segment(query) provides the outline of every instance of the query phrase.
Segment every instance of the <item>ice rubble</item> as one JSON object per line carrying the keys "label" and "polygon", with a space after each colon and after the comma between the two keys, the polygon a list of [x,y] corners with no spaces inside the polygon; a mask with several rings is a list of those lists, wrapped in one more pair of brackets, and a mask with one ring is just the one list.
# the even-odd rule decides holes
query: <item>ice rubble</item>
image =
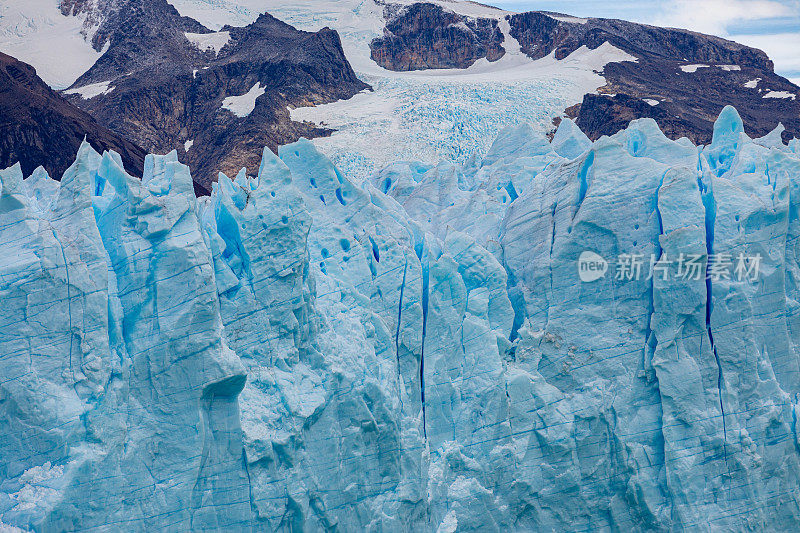
{"label": "ice rubble", "polygon": [[[734,109],[726,108],[716,123],[713,143],[705,148],[667,139],[650,119],[634,121],[625,131],[592,143],[567,119],[549,144],[525,125],[503,131],[484,158],[464,165],[395,163],[359,187],[342,174],[306,140],[265,153],[257,175],[221,176],[210,197],[195,199],[188,170],[174,154],[148,157],[142,181],[126,174],[116,153],[98,154],[85,144],[59,184],[40,169],[24,181],[18,166],[0,172],[0,299],[0,526],[42,530],[368,530],[395,531],[537,530],[794,530],[800,525],[798,411],[800,144],[782,145],[779,134],[749,140]],[[638,279],[579,282],[575,260],[586,249],[610,259],[622,253],[701,254],[760,253],[764,260],[759,281]]]}

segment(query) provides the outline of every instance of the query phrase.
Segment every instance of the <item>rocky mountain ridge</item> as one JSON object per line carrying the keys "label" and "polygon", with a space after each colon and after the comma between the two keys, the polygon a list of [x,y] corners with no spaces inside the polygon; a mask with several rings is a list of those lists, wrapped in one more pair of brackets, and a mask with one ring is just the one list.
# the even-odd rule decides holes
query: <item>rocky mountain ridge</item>
{"label": "rocky mountain ridge", "polygon": [[[267,14],[244,28],[226,27],[215,33],[192,19],[181,16],[166,0],[125,0],[114,2],[93,34],[94,47],[107,48],[103,56],[66,91],[73,103],[108,124],[110,128],[154,152],[164,153],[177,149],[190,165],[196,180],[208,189],[219,169],[234,173],[244,166],[255,166],[254,156],[262,146],[276,147],[302,137],[310,138],[329,134],[329,130],[291,121],[286,107],[316,104],[348,98],[369,87],[356,77],[345,57],[337,33],[327,28],[314,33],[299,31]],[[195,142],[209,148],[201,152],[190,150]],[[71,10],[80,9],[82,0],[72,0]]]}
{"label": "rocky mountain ridge", "polygon": [[417,3],[407,7],[386,6],[387,23],[383,37],[373,40],[371,47],[371,57],[379,65],[390,70],[401,71],[434,68],[467,68],[480,58],[485,58],[489,61],[496,61],[504,55],[505,51],[502,47],[504,37],[496,19],[467,17],[445,9],[438,4]]}

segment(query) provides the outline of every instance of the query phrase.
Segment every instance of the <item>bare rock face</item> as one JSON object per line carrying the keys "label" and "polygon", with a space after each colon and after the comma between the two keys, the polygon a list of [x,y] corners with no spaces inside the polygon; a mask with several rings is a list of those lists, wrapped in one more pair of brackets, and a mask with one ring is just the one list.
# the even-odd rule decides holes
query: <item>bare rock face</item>
{"label": "bare rock face", "polygon": [[[616,62],[607,64],[602,73],[608,84],[599,91],[604,94],[586,94],[582,104],[566,111],[591,139],[613,134],[625,128],[635,118],[653,118],[670,138],[686,137],[699,144],[710,143],[713,123],[725,105],[733,105],[739,110],[748,133],[758,136],[766,135],[776,126],[776,118],[786,126],[785,138],[800,134],[800,102],[797,98],[798,87],[775,73],[772,61],[762,51],[720,38],[689,31],[643,25],[620,20],[591,18],[575,21],[565,16],[543,12],[530,12],[509,16],[510,34],[519,41],[523,52],[535,60],[553,53],[556,59],[563,59],[583,45],[593,49],[607,42],[638,58],[636,62]],[[783,99],[772,95],[789,95]]]}
{"label": "bare rock face", "polygon": [[593,18],[574,20],[567,16],[545,12],[528,12],[509,16],[510,35],[518,40],[524,53],[535,59],[543,57],[554,51],[556,59],[562,59],[584,44],[592,50],[605,41],[628,52],[694,62],[745,64],[765,69],[774,67],[764,52],[725,39],[684,30],[656,27],[621,20]]}
{"label": "bare rock face", "polygon": [[[85,98],[78,94],[71,96],[73,102],[107,124],[110,128],[155,153],[178,150],[182,160],[190,164],[195,180],[207,190],[220,170],[234,174],[242,167],[257,168],[259,152],[264,145],[273,148],[299,139],[328,135],[330,130],[291,121],[287,107],[326,103],[347,98],[370,87],[358,79],[344,56],[338,34],[327,28],[314,32],[300,31],[265,13],[247,28],[225,27],[215,33],[191,18],[183,17],[164,0],[123,0],[103,12],[103,19],[93,35],[93,46],[108,49],[94,66],[74,83],[73,90],[100,83],[109,88],[96,96]],[[204,145],[204,150],[190,150],[193,144]]]}
{"label": "bare rock face", "polygon": [[120,154],[125,165],[134,172],[142,172],[145,153],[141,148],[101,125],[89,114],[73,106],[38,77],[34,68],[0,52],[0,167],[5,168],[19,162],[24,173],[28,176],[37,166],[43,166],[50,175],[58,179],[72,163],[84,137],[97,150],[114,150]]}
{"label": "bare rock face", "polygon": [[370,46],[372,59],[385,68],[395,71],[405,71],[435,68],[467,68],[483,57],[492,62],[499,59],[506,53],[502,45],[504,38],[496,19],[468,17],[448,11],[436,4],[418,3],[392,12],[392,8],[387,8],[387,23],[383,37],[373,40]]}

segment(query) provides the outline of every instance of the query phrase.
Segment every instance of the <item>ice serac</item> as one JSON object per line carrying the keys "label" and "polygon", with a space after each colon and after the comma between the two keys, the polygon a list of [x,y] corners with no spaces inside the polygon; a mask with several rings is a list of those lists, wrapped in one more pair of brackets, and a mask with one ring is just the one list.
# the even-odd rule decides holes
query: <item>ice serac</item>
{"label": "ice serac", "polygon": [[143,181],[126,174],[116,153],[99,155],[86,143],[58,186],[39,171],[23,182],[18,167],[2,172],[2,242],[11,259],[2,265],[2,297],[6,310],[3,329],[2,440],[0,521],[20,527],[47,530],[71,530],[105,526],[120,529],[222,529],[250,522],[247,478],[242,460],[237,397],[246,377],[238,357],[225,347],[212,262],[197,215],[191,177],[175,156],[148,157]]}
{"label": "ice serac", "polygon": [[[669,140],[649,118],[593,143],[566,119],[550,143],[523,125],[502,132],[486,155],[464,165],[397,162],[358,185],[345,176],[307,140],[264,152],[260,168],[220,177],[209,197],[195,199],[190,175],[174,154],[147,157],[142,180],[126,174],[116,153],[98,154],[85,144],[59,184],[40,169],[24,180],[19,166],[0,171],[0,296],[4,305],[0,352],[0,526],[44,531],[101,528],[113,530],[401,531],[610,530],[638,531],[795,530],[800,526],[798,410],[800,166],[796,141],[784,146],[777,134],[750,140],[734,108],[726,108],[716,124],[711,145]],[[577,261],[588,250],[610,262],[605,276],[582,282]],[[698,275],[684,276],[689,256]]]}

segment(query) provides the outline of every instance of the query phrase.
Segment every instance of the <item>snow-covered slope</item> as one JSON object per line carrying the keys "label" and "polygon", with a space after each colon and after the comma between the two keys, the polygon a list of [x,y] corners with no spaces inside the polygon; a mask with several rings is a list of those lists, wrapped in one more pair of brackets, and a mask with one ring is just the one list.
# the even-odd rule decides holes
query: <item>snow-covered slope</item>
{"label": "snow-covered slope", "polygon": [[84,17],[62,15],[60,8],[61,0],[25,0],[0,2],[0,51],[34,66],[37,70],[37,74],[53,88],[62,89],[70,86],[76,79],[93,65],[103,55],[91,46],[91,28],[86,26]]}
{"label": "snow-covered slope", "polygon": [[[796,531],[800,525],[800,442],[796,427],[800,386],[799,260],[800,144],[782,145],[780,128],[765,138],[749,139],[735,110],[727,108],[718,119],[710,146],[668,140],[648,118],[594,144],[567,119],[550,143],[525,124],[502,131],[486,155],[465,165],[398,162],[358,186],[306,140],[265,152],[259,169],[219,179],[210,197],[195,198],[188,169],[173,154],[147,157],[143,180],[125,174],[115,153],[98,154],[85,144],[59,185],[40,170],[24,180],[18,166],[0,172],[0,488],[0,526],[41,530],[476,531],[742,531]],[[583,256],[607,270],[584,282]],[[638,274],[624,257],[644,260]]]}
{"label": "snow-covered slope", "polygon": [[464,15],[498,19],[505,38],[503,45],[507,52],[501,60],[492,63],[483,58],[468,69],[429,70],[413,72],[393,72],[380,67],[370,58],[370,41],[382,35],[386,23],[383,4],[372,1],[333,1],[303,0],[289,4],[267,0],[169,0],[184,15],[191,16],[209,27],[219,28],[226,24],[246,24],[264,10],[301,29],[315,31],[328,26],[338,31],[347,57],[357,74],[375,89],[352,99],[318,107],[293,110],[292,117],[328,126],[337,130],[332,136],[313,141],[346,173],[360,179],[389,162],[401,159],[421,159],[431,163],[443,158],[463,163],[472,155],[486,150],[490,139],[505,126],[527,121],[543,134],[552,128],[552,119],[606,83],[598,73],[608,62],[634,60],[633,56],[607,45],[598,50],[580,50],[564,62],[550,58],[535,63],[519,52],[519,43],[510,36],[505,11],[470,2],[438,2],[445,8]]}
{"label": "snow-covered slope", "polygon": [[337,130],[333,135],[315,142],[351,175],[360,177],[394,160],[420,160],[432,162],[442,159],[463,163],[473,156],[485,152],[493,135],[502,128],[522,122],[531,123],[537,132],[544,133],[552,129],[552,119],[565,109],[581,101],[585,93],[594,92],[606,82],[598,73],[610,61],[637,61],[634,57],[606,43],[593,51],[582,47],[565,59],[556,60],[552,55],[534,62],[519,52],[519,45],[506,33],[506,54],[499,60],[491,63],[483,58],[467,69],[447,69],[410,72],[390,72],[374,65],[360,74],[375,88],[373,92],[365,92],[351,99],[313,108],[295,109],[292,114],[293,119],[320,122]]}

